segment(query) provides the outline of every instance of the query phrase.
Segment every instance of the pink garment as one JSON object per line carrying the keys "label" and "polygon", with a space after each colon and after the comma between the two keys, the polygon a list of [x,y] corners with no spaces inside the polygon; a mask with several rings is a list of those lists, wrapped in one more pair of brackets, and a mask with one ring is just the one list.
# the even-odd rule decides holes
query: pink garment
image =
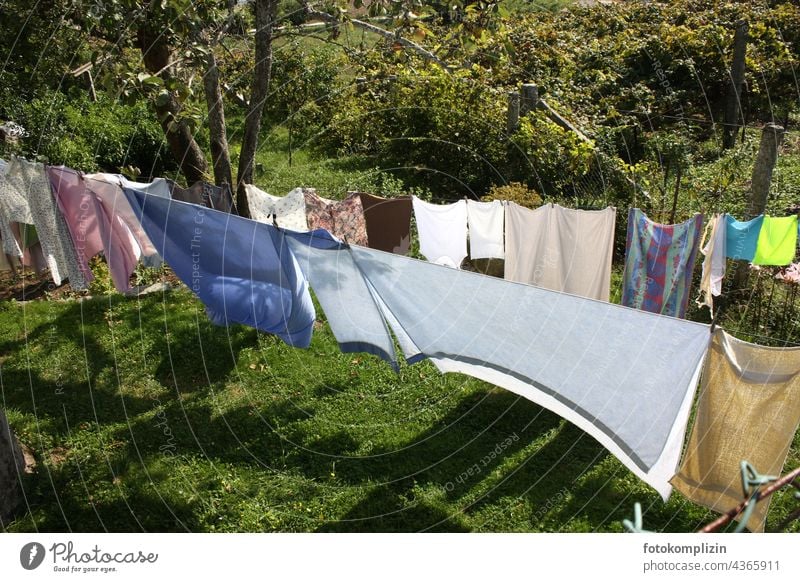
{"label": "pink garment", "polygon": [[122,191],[119,181],[113,182],[106,178],[110,174],[86,174],[84,179],[102,207],[108,215],[119,217],[129,229],[143,256],[148,257],[157,255],[156,249],[143,229],[140,221],[132,209]]}
{"label": "pink garment", "polygon": [[81,175],[76,171],[63,167],[48,167],[48,175],[59,207],[66,222],[78,256],[78,266],[88,282],[94,278],[88,263],[90,258],[103,251],[116,289],[122,293],[130,288],[130,277],[134,270],[139,256],[139,251],[125,223],[118,217],[106,211]]}

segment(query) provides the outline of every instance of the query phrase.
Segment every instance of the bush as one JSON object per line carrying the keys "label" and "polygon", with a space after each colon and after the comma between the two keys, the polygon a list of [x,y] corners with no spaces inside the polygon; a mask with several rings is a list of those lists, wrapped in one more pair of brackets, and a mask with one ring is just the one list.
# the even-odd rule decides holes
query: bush
{"label": "bush", "polygon": [[123,105],[102,95],[97,102],[92,102],[84,93],[72,91],[69,95],[53,91],[27,102],[15,104],[11,109],[11,117],[28,131],[30,136],[21,140],[13,149],[7,146],[7,153],[16,153],[30,157],[41,156],[53,165],[64,165],[86,172],[102,170],[115,172],[126,166],[133,166],[139,169],[144,177],[161,175],[175,168],[174,163],[164,141],[163,132],[147,104]]}

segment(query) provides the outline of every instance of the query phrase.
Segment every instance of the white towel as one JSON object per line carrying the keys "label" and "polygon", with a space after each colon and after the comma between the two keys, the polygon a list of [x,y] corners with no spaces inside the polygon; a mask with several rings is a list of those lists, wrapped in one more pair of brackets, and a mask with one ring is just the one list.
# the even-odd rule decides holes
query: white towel
{"label": "white towel", "polygon": [[479,202],[471,200],[467,202],[470,250],[470,255],[472,259],[489,258],[496,258],[501,259],[505,258],[504,245],[504,210],[503,203],[498,200],[490,202]]}
{"label": "white towel", "polygon": [[721,295],[722,283],[726,270],[726,231],[727,225],[725,214],[718,214],[713,217],[709,223],[710,233],[707,244],[700,250],[705,257],[702,266],[702,275],[700,285],[700,298],[698,305],[707,305],[713,318],[713,297]]}
{"label": "white towel", "polygon": [[531,211],[510,201],[506,206],[506,252],[505,279],[604,301],[609,301],[612,258],[616,209],[611,207],[598,211],[573,210],[550,204]]}

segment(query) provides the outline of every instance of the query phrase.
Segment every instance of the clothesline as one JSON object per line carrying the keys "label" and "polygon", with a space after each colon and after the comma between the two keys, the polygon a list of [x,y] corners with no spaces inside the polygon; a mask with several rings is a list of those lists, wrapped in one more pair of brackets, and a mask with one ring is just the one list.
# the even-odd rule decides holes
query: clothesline
{"label": "clothesline", "polygon": [[[398,352],[410,364],[428,358],[442,373],[459,372],[505,388],[562,416],[595,438],[633,472],[667,499],[678,467],[698,380],[703,372],[704,394],[734,389],[745,376],[777,390],[797,391],[800,381],[800,352],[795,348],[775,349],[740,342],[719,328],[710,334],[710,326],[670,316],[684,312],[702,224],[701,214],[679,225],[659,225],[634,208],[628,221],[624,305],[611,304],[601,294],[608,293],[615,210],[581,211],[548,204],[531,211],[511,202],[434,205],[410,197],[401,204],[422,209],[417,217],[421,248],[429,262],[341,241],[329,229],[349,239],[367,234],[361,195],[355,192],[339,203],[323,199],[304,188],[292,199],[306,203],[306,223],[327,227],[302,232],[244,218],[142,189],[140,185],[115,178],[98,187],[73,170],[24,164],[13,160],[32,179],[17,185],[10,179],[0,180],[0,194],[15,195],[20,205],[30,199],[67,227],[58,235],[43,229],[40,239],[61,244],[61,253],[103,252],[115,268],[129,269],[135,260],[118,258],[113,253],[129,243],[142,251],[146,241],[205,305],[210,319],[219,326],[240,323],[274,334],[295,347],[309,347],[317,314],[309,291],[313,289],[342,352],[370,352],[397,368]],[[782,465],[800,418],[800,398],[786,397],[781,408],[766,402],[726,412],[724,436],[737,451],[737,460],[755,454],[749,447],[765,439],[736,440],[735,423],[741,422],[758,431],[767,430],[780,414],[780,430],[767,440],[774,446],[769,459]],[[527,260],[530,273],[520,278],[540,278],[539,286],[460,270],[468,234],[477,236],[488,255],[503,252],[507,260]],[[682,491],[691,499],[709,505],[699,492],[705,487],[731,487],[725,465],[707,479],[686,462],[714,462],[714,440],[698,433],[680,469]],[[278,197],[264,198],[269,221],[276,223],[298,209]],[[85,205],[97,225],[92,249],[86,247],[87,231],[78,212]],[[705,405],[695,425],[718,431],[714,409]],[[737,362],[723,382],[714,380],[716,369],[727,361]],[[724,217],[715,217],[715,242],[726,233]],[[771,257],[778,246],[771,238],[765,249],[754,251]]]}

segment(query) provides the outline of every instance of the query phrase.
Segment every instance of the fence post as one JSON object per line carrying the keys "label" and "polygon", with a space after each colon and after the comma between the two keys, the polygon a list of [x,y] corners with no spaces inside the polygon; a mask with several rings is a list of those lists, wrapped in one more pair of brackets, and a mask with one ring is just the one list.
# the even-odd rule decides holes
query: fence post
{"label": "fence post", "polygon": [[516,131],[519,126],[520,110],[520,93],[517,91],[510,91],[508,95],[507,124],[507,135],[511,135]]}
{"label": "fence post", "polygon": [[741,20],[737,23],[734,37],[733,58],[730,71],[730,82],[725,103],[723,135],[723,149],[729,149],[734,146],[739,127],[743,124],[743,112],[741,102],[742,87],[744,83],[746,54],[749,26],[748,22]]}
{"label": "fence post", "polygon": [[[763,127],[759,150],[752,170],[750,198],[746,219],[751,219],[764,213],[775,165],[776,165],[780,148],[784,139],[785,131],[782,126],[770,123]],[[733,289],[738,290],[745,287],[748,275],[748,263],[740,260],[736,270]]]}
{"label": "fence post", "polygon": [[522,89],[520,109],[520,115],[524,116],[538,107],[539,101],[538,85],[527,83],[522,85]]}

